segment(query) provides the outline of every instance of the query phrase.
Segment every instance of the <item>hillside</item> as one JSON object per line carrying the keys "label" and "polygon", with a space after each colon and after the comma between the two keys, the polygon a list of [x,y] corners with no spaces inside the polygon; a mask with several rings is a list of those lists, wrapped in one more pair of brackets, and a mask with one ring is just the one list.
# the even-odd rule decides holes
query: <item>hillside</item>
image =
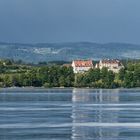
{"label": "hillside", "polygon": [[102,44],[86,42],[78,42],[76,43],[55,43],[37,44],[33,44],[7,43],[0,43],[0,58],[7,58],[17,60],[21,59],[22,60],[28,62],[32,62],[36,63],[40,61],[53,61],[58,60],[56,61],[62,60],[69,61],[75,59],[95,59],[97,60],[103,58],[110,58],[129,59],[127,58],[136,59],[140,59],[140,45],[129,44],[121,43],[112,43]]}

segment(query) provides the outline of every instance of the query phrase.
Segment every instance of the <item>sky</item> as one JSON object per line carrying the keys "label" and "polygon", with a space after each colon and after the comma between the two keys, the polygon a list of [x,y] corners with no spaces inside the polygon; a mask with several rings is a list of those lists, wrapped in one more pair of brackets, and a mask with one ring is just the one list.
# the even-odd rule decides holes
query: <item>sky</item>
{"label": "sky", "polygon": [[120,42],[140,44],[140,0],[0,0],[0,42],[9,42],[13,43],[17,42],[22,43],[45,43],[68,42],[72,42],[87,41],[101,43],[116,42]]}

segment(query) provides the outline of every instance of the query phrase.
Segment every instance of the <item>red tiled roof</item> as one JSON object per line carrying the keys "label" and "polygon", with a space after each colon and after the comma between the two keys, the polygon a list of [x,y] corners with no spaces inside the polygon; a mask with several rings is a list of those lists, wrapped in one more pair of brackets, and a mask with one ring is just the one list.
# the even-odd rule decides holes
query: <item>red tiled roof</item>
{"label": "red tiled roof", "polygon": [[107,64],[120,64],[120,62],[121,61],[117,60],[113,59],[115,60],[111,59],[113,60],[108,59],[106,60],[102,60],[102,63]]}
{"label": "red tiled roof", "polygon": [[76,67],[93,67],[93,64],[92,60],[77,60],[73,61]]}

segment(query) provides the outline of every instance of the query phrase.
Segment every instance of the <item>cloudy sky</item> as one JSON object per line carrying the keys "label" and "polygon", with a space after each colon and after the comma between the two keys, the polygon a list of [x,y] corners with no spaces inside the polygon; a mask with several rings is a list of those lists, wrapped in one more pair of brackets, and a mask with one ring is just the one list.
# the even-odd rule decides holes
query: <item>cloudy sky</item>
{"label": "cloudy sky", "polygon": [[0,0],[0,42],[13,42],[32,43],[43,42],[41,43],[54,42],[68,42],[89,41],[101,43],[112,42],[124,42],[140,44],[140,0]]}

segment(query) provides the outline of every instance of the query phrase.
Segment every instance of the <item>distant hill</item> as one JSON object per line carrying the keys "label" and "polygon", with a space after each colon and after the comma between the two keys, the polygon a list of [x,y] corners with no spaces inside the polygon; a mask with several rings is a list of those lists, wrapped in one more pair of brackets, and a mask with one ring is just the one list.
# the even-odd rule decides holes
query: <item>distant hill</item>
{"label": "distant hill", "polygon": [[92,59],[96,60],[104,58],[109,58],[128,59],[128,58],[135,59],[140,59],[140,45],[129,44],[121,43],[112,43],[102,44],[86,42],[78,42],[76,43],[56,43],[36,44],[30,44],[10,43],[0,43],[0,58],[7,58],[17,60],[21,59],[22,60],[28,62],[32,62],[36,63],[40,61],[56,61],[54,60],[60,61],[58,60],[70,61],[74,59]]}

